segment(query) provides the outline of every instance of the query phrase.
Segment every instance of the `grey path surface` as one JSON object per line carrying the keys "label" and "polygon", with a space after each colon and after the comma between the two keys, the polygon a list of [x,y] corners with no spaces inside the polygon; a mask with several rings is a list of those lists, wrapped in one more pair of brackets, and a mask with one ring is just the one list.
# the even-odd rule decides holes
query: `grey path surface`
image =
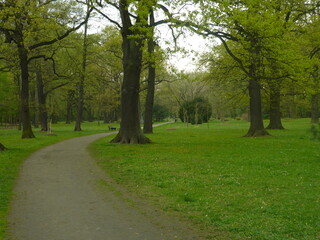
{"label": "grey path surface", "polygon": [[[15,190],[15,196],[9,221],[10,240],[140,240],[201,239],[196,236],[180,230],[175,231],[174,224],[167,223],[163,225],[152,220],[145,214],[133,207],[112,191],[105,188],[101,191],[100,181],[107,179],[86,150],[87,145],[99,138],[106,136],[107,134],[94,135],[67,140],[44,148],[35,153],[26,160],[22,168]],[[172,227],[167,228],[166,224]]]}

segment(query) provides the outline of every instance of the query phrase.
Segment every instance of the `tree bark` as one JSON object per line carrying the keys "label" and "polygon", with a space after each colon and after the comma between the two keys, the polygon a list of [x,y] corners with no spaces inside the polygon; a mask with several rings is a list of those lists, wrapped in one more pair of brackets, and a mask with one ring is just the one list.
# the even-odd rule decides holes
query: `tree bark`
{"label": "tree bark", "polygon": [[[83,45],[82,64],[82,70],[80,80],[78,84],[79,93],[78,91],[79,96],[77,108],[77,116],[74,131],[82,131],[81,127],[82,119],[83,121],[84,101],[84,84],[86,76],[87,56],[87,49],[88,47],[87,38],[88,22],[86,22],[84,26],[84,34]],[[87,15],[90,14],[89,11],[89,3],[87,6]]]}
{"label": "tree bark", "polygon": [[139,101],[140,77],[141,70],[141,66],[142,52],[141,46],[137,46],[137,45],[134,39],[130,39],[124,38],[123,48],[124,52],[124,77],[121,92],[121,117],[120,130],[118,134],[111,142],[116,143],[130,144],[147,143],[151,141],[143,135],[140,126]]}
{"label": "tree bark", "polygon": [[[155,84],[156,72],[155,63],[155,59],[154,55],[155,51],[155,43],[153,37],[153,29],[152,32],[152,37],[149,38],[148,43],[149,62],[148,63],[148,83],[146,100],[145,105],[144,125],[143,129],[143,133],[153,133],[153,126],[152,128],[153,120],[153,108],[154,102]],[[154,17],[153,12],[151,12],[150,17],[150,25],[154,24]]]}
{"label": "tree bark", "polygon": [[250,44],[252,46],[248,50],[250,57],[250,63],[248,75],[249,75],[249,87],[250,109],[250,127],[245,137],[260,137],[269,135],[269,133],[265,130],[263,122],[262,114],[261,91],[261,87],[259,81],[261,78],[261,59],[259,46],[257,41],[256,36],[250,36]]}
{"label": "tree bark", "polygon": [[46,96],[44,88],[43,77],[41,67],[39,67],[36,72],[37,86],[38,96],[38,100],[40,116],[41,131],[47,132],[48,130],[48,114],[46,104]]}
{"label": "tree bark", "polygon": [[[121,91],[121,117],[120,130],[116,137],[111,141],[112,143],[133,144],[142,144],[151,142],[148,138],[143,135],[140,125],[139,102],[140,78],[142,63],[142,51],[143,39],[141,35],[146,34],[137,30],[132,30],[132,25],[129,12],[128,11],[129,3],[125,0],[120,0],[120,13],[123,27],[121,32],[123,41],[122,45],[123,55],[123,67],[124,73]],[[136,22],[141,24],[141,18],[139,17]]]}
{"label": "tree bark", "polygon": [[311,123],[316,124],[320,123],[319,122],[319,99],[320,95],[319,93],[317,94],[313,94],[312,96],[311,103],[312,101],[311,116]]}
{"label": "tree bark", "polygon": [[21,110],[22,132],[22,138],[33,138],[35,137],[32,130],[31,122],[30,118],[29,99],[29,82],[28,61],[28,50],[23,46],[18,46],[19,58],[20,62],[21,78]]}
{"label": "tree bark", "polygon": [[280,83],[278,82],[272,82],[274,83],[269,83],[270,91],[270,120],[269,124],[266,129],[284,129],[281,119],[280,102]]}
{"label": "tree bark", "polygon": [[249,86],[250,106],[250,127],[245,137],[257,137],[270,135],[267,132],[264,127],[262,115],[261,98],[261,89],[260,85],[257,81],[256,79],[251,78],[249,81]]}

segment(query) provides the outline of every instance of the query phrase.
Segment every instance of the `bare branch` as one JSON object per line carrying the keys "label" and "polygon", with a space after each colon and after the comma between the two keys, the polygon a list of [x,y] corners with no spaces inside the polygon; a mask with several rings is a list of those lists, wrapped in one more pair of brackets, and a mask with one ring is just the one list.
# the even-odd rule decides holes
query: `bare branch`
{"label": "bare branch", "polygon": [[97,8],[95,6],[94,9],[96,11],[109,21],[114,24],[120,29],[122,29],[122,26],[116,21],[110,18],[104,13]]}

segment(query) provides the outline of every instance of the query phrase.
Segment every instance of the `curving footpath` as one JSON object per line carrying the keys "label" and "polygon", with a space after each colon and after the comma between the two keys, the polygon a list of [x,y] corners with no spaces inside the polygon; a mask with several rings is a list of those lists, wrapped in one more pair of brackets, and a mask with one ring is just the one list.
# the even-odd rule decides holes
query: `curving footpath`
{"label": "curving footpath", "polygon": [[[87,150],[88,144],[111,133],[105,133],[71,139],[46,147],[36,152],[27,159],[23,165],[14,191],[15,195],[9,220],[9,240],[151,240],[190,239],[200,239],[199,237],[180,230],[175,231],[174,224],[169,223],[162,225],[160,220],[154,221],[138,209],[129,205],[129,201],[125,201],[111,190],[105,187],[101,189],[101,181],[108,179],[95,163]],[[158,214],[155,210],[154,215]]]}

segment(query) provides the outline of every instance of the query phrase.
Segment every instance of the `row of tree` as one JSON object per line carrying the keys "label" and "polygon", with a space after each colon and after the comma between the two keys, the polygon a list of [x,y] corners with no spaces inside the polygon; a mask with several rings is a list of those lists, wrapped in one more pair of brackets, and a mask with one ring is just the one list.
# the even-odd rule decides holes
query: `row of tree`
{"label": "row of tree", "polygon": [[[152,133],[152,114],[154,101],[156,80],[165,80],[172,79],[174,74],[163,69],[164,55],[156,42],[161,42],[161,37],[156,30],[159,25],[167,25],[173,33],[173,41],[186,29],[216,41],[211,52],[202,57],[202,63],[207,63],[208,71],[201,74],[206,86],[235,88],[244,91],[248,90],[250,128],[246,136],[258,136],[269,135],[263,125],[261,89],[266,89],[270,96],[269,100],[270,128],[282,128],[280,108],[281,96],[288,95],[310,94],[312,101],[312,114],[314,122],[318,121],[320,44],[319,43],[319,1],[288,0],[270,1],[246,0],[242,1],[180,0],[169,1],[145,0],[94,1],[90,0],[66,1],[9,0],[0,2],[0,36],[3,43],[0,50],[2,71],[1,80],[15,94],[5,98],[10,104],[1,103],[1,110],[12,114],[5,117],[9,120],[20,119],[22,127],[22,138],[34,137],[31,126],[30,106],[38,106],[38,114],[33,110],[34,120],[39,117],[43,131],[47,129],[48,108],[47,99],[51,98],[50,102],[57,111],[63,101],[67,105],[67,122],[72,114],[72,109],[76,108],[76,121],[75,130],[81,130],[81,123],[84,114],[92,118],[94,109],[99,119],[103,114],[105,118],[121,119],[121,129],[112,142],[127,143],[146,143],[151,141],[143,135],[140,127],[141,109],[140,94],[145,89],[144,133]],[[95,14],[111,22],[116,28],[106,28],[101,34],[88,34],[88,20]],[[181,99],[176,99],[180,106],[184,105]],[[222,99],[216,99],[213,105]]]}

